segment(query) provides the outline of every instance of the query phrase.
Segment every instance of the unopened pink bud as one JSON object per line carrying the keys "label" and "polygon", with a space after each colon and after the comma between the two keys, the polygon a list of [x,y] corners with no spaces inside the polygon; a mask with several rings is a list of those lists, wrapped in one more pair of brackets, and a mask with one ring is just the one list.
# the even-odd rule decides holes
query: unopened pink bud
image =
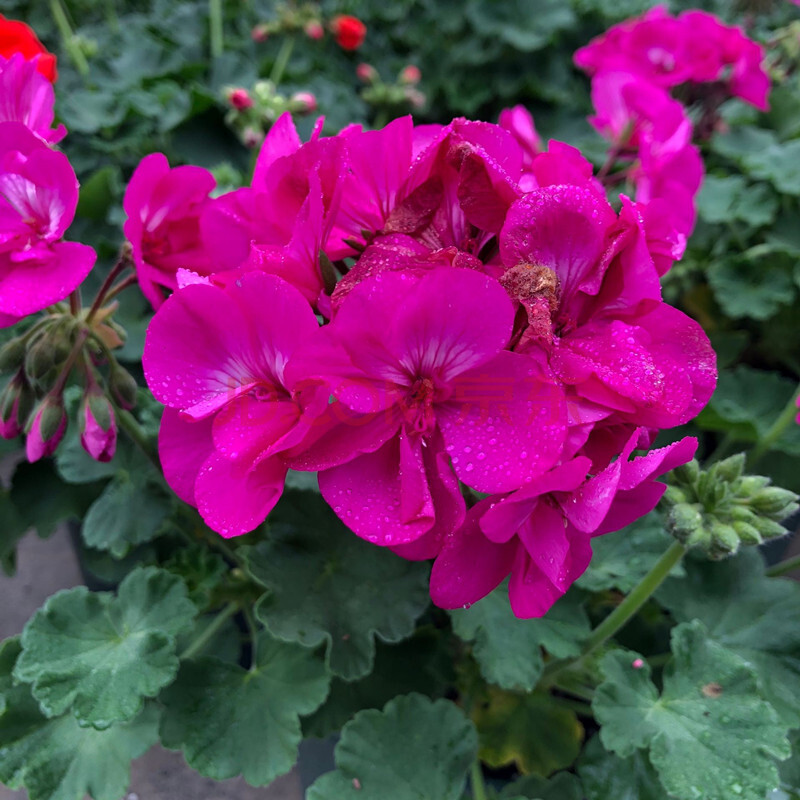
{"label": "unopened pink bud", "polygon": [[26,441],[26,453],[28,461],[32,463],[42,458],[53,454],[57,448],[65,433],[67,422],[67,415],[60,398],[48,396],[41,403],[34,416]]}
{"label": "unopened pink bud", "polygon": [[245,146],[250,149],[253,149],[259,146],[262,142],[264,138],[263,133],[252,127],[246,127],[242,135],[242,140]]}
{"label": "unopened pink bud", "polygon": [[291,96],[291,103],[297,104],[299,113],[309,113],[315,111],[317,108],[317,103],[315,95],[309,92],[298,92]]}
{"label": "unopened pink bud", "polygon": [[636,658],[632,663],[631,665],[633,669],[638,670],[643,668],[644,664],[644,660],[641,658]]}
{"label": "unopened pink bud", "polygon": [[377,70],[371,65],[367,63],[360,63],[356,69],[356,74],[359,80],[365,83],[372,83],[378,76]]}
{"label": "unopened pink bud", "polygon": [[420,69],[414,65],[408,65],[400,72],[400,82],[409,85],[415,85],[419,83],[422,77]]}
{"label": "unopened pink bud", "polygon": [[92,458],[100,462],[109,462],[113,457],[116,449],[117,435],[116,423],[113,408],[108,399],[97,387],[93,387],[84,397],[79,416],[81,431],[80,441],[83,448]]}
{"label": "unopened pink bud", "polygon": [[253,41],[258,42],[263,42],[267,40],[269,35],[269,27],[265,24],[260,24],[255,26],[254,26],[251,32],[251,37]]}
{"label": "unopened pink bud", "polygon": [[232,107],[241,111],[253,107],[253,101],[246,89],[242,88],[232,88],[227,93],[227,97],[229,102]]}
{"label": "unopened pink bud", "polygon": [[323,38],[324,34],[324,26],[317,20],[313,20],[304,25],[304,33],[310,38],[314,40],[319,40]]}

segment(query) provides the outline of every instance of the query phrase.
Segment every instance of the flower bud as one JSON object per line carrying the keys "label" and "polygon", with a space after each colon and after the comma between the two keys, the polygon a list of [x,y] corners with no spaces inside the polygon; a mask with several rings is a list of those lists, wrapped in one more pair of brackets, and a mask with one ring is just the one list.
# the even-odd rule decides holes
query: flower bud
{"label": "flower bud", "polygon": [[739,536],[733,526],[719,521],[713,521],[709,527],[710,541],[707,547],[707,551],[710,558],[715,559],[720,559],[736,553],[738,551],[740,544]]}
{"label": "flower bud", "polygon": [[5,372],[17,370],[23,364],[26,352],[26,345],[24,341],[21,337],[17,337],[7,342],[0,350],[0,372]]}
{"label": "flower bud", "polygon": [[23,374],[20,370],[8,383],[0,396],[0,437],[7,439],[14,438],[23,432],[28,417],[33,406],[34,396]]}
{"label": "flower bud", "polygon": [[786,535],[788,532],[784,526],[773,520],[763,517],[756,517],[753,524],[757,529],[763,539],[771,539]]}
{"label": "flower bud", "polygon": [[337,43],[342,49],[350,51],[358,49],[364,42],[366,35],[367,29],[364,23],[356,17],[349,15],[338,15],[331,20],[330,27]]}
{"label": "flower bud", "polygon": [[251,31],[251,39],[255,42],[261,43],[266,41],[269,36],[269,25],[262,23],[253,27]]}
{"label": "flower bud", "polygon": [[26,453],[28,460],[32,463],[55,452],[65,432],[67,423],[67,417],[62,398],[47,395],[36,410],[26,438]]}
{"label": "flower bud", "polygon": [[684,544],[688,543],[693,534],[703,526],[703,517],[698,507],[687,503],[677,503],[670,511],[667,517],[666,525],[674,537]]}
{"label": "flower bud", "polygon": [[317,20],[312,20],[305,24],[304,29],[305,34],[310,38],[314,40],[319,40],[323,38],[324,34],[324,29],[321,23]]}
{"label": "flower bud", "polygon": [[712,468],[717,476],[728,483],[732,483],[742,477],[745,465],[745,453],[740,453],[729,457],[719,462]]}
{"label": "flower bud", "polygon": [[752,523],[741,521],[734,521],[732,526],[741,540],[742,544],[754,546],[759,545],[764,541],[757,528]]}
{"label": "flower bud", "polygon": [[94,459],[100,462],[108,462],[113,458],[116,448],[117,432],[113,408],[109,400],[96,385],[89,388],[83,399],[79,413],[80,433],[81,444],[85,451]]}
{"label": "flower bud", "polygon": [[293,94],[290,101],[296,108],[296,113],[311,113],[317,109],[317,103],[315,95],[309,92],[298,92]]}
{"label": "flower bud", "polygon": [[264,138],[264,134],[251,126],[247,126],[242,133],[242,140],[244,145],[249,149],[254,149],[262,143]]}
{"label": "flower bud", "polygon": [[367,63],[360,63],[356,69],[356,74],[359,80],[366,84],[373,83],[379,77],[376,69],[371,65]]}
{"label": "flower bud", "polygon": [[673,474],[676,480],[681,484],[687,484],[691,485],[695,484],[700,474],[700,469],[699,464],[695,459],[685,464],[677,467],[673,470]]}
{"label": "flower bud", "polygon": [[245,88],[238,87],[227,90],[226,95],[229,104],[235,109],[241,111],[251,108],[253,105],[253,101],[248,92]]}
{"label": "flower bud", "polygon": [[797,510],[797,495],[790,491],[777,487],[769,486],[759,491],[751,497],[750,504],[755,510],[777,521],[783,520]]}
{"label": "flower bud", "polygon": [[112,368],[109,377],[109,387],[111,395],[118,405],[124,409],[129,410],[135,407],[137,400],[137,394],[138,386],[135,380],[131,374],[117,363],[115,363]]}
{"label": "flower bud", "polygon": [[402,84],[411,85],[417,85],[421,80],[421,71],[416,65],[408,65],[400,72],[399,79]]}

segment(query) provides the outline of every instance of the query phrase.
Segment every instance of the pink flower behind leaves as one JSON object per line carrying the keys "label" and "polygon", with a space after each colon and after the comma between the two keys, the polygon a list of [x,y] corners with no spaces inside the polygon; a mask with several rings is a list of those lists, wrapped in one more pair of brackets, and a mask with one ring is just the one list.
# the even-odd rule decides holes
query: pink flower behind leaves
{"label": "pink flower behind leaves", "polygon": [[20,122],[2,122],[0,126],[0,315],[6,325],[64,299],[80,284],[90,271],[96,259],[95,250],[82,244],[64,241],[63,236],[74,218],[78,197],[78,182],[66,156],[49,148],[45,143]]}
{"label": "pink flower behind leaves", "polygon": [[197,507],[209,525],[226,537],[247,533],[261,523],[281,495],[288,464],[281,455],[301,441],[306,430],[308,409],[318,399],[323,408],[328,398],[304,393],[286,375],[286,366],[296,349],[319,331],[313,311],[296,289],[277,277],[253,273],[222,285],[198,282],[181,288],[160,307],[148,330],[143,360],[146,379],[155,397],[167,406],[160,432],[160,452],[166,480],[181,498]]}
{"label": "pink flower behind leaves", "polygon": [[704,83],[723,80],[730,92],[762,110],[768,109],[769,78],[763,66],[764,52],[760,45],[748,38],[739,28],[727,26],[711,14],[701,11],[687,11],[673,18],[662,5],[651,9],[639,18],[629,19],[611,28],[575,53],[575,64],[593,76],[603,71],[625,71],[639,76],[660,87],[669,88],[688,82]]}
{"label": "pink flower behind leaves", "polygon": [[543,616],[552,605],[587,568],[591,559],[591,538],[619,529],[652,510],[665,490],[665,484],[656,482],[655,478],[692,459],[698,442],[690,437],[629,461],[642,432],[634,431],[618,458],[593,477],[588,477],[591,461],[583,456],[574,457],[527,484],[518,491],[504,497],[487,498],[471,509],[463,526],[449,537],[434,565],[431,577],[431,596],[436,604],[446,608],[458,608],[475,602],[485,596],[510,574],[509,595],[514,615],[524,618]]}
{"label": "pink flower behind leaves", "polygon": [[373,542],[393,546],[407,545],[429,534],[413,557],[435,555],[440,539],[464,513],[454,476],[477,491],[506,491],[521,485],[553,464],[559,456],[565,431],[565,410],[562,393],[535,358],[505,351],[511,332],[514,311],[503,289],[492,279],[473,271],[443,267],[419,277],[409,273],[383,273],[364,282],[349,294],[323,338],[291,363],[291,373],[323,381],[337,401],[328,408],[329,421],[297,456],[296,467],[319,470],[322,495],[355,533]]}
{"label": "pink flower behind leaves", "polygon": [[55,96],[52,83],[39,72],[36,60],[27,60],[18,52],[7,59],[0,56],[0,122],[20,122],[49,145],[57,143],[66,135],[66,130],[62,124],[53,129]]}
{"label": "pink flower behind leaves", "polygon": [[215,184],[214,178],[207,170],[193,166],[170,167],[165,156],[158,152],[145,157],[136,168],[126,190],[123,206],[128,218],[124,225],[124,232],[133,249],[133,258],[141,290],[156,310],[161,306],[167,293],[177,288],[176,274],[179,268],[187,268],[203,275],[209,274],[215,267],[200,240],[199,217]]}

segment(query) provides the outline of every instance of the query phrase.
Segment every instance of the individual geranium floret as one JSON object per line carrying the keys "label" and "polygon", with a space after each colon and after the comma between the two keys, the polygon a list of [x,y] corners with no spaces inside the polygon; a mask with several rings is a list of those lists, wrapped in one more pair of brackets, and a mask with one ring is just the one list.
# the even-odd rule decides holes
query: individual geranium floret
{"label": "individual geranium floret", "polygon": [[52,85],[38,70],[36,61],[27,60],[20,54],[15,54],[7,59],[0,56],[0,122],[20,122],[47,143],[56,144],[67,134],[63,124],[53,128],[55,96]]}
{"label": "individual geranium floret", "polygon": [[194,166],[182,166],[171,169],[164,154],[154,153],[145,157],[137,167],[128,185],[122,205],[128,217],[124,227],[125,235],[131,244],[137,276],[142,292],[156,309],[163,303],[167,292],[177,289],[176,274],[179,268],[188,268],[206,276],[215,268],[204,248],[200,238],[199,217],[215,184],[214,178],[207,170]]}
{"label": "individual geranium floret", "polygon": [[527,327],[519,331],[513,348],[522,351],[544,349],[550,353],[550,364],[579,406],[637,425],[668,427],[691,420],[709,399],[716,383],[715,355],[699,324],[661,301],[658,274],[648,250],[646,236],[634,211],[626,205],[619,219],[606,200],[584,187],[555,186],[531,192],[512,206],[500,237],[500,252],[505,269],[500,279],[510,294],[527,312]]}
{"label": "individual geranium floret", "polygon": [[582,455],[569,459],[510,495],[485,499],[471,509],[462,528],[449,537],[434,565],[431,577],[431,596],[436,604],[446,608],[456,608],[476,602],[491,591],[510,573],[509,595],[514,615],[525,618],[542,616],[586,569],[591,561],[591,537],[618,530],[652,510],[667,487],[654,479],[691,459],[698,443],[690,436],[668,446],[629,460],[635,448],[639,446],[643,431],[637,429],[630,436],[618,458],[593,477],[589,477],[592,460]]}
{"label": "individual geranium floret", "polygon": [[90,271],[96,259],[95,250],[82,244],[64,241],[63,236],[73,219],[78,202],[78,181],[65,155],[52,150],[20,122],[5,122],[0,124],[0,315],[5,326],[63,299],[80,284]]}
{"label": "individual geranium floret", "polygon": [[341,181],[347,167],[341,137],[320,138],[323,119],[318,120],[310,141],[302,144],[290,115],[286,113],[278,119],[265,139],[257,160],[251,186],[218,197],[209,204],[201,220],[203,242],[218,271],[242,268],[278,275],[299,289],[309,302],[325,311],[335,275],[323,276],[320,253],[325,250],[341,195]]}
{"label": "individual geranium floret", "polygon": [[297,455],[297,467],[318,470],[321,493],[344,522],[358,535],[378,544],[396,546],[417,543],[415,557],[434,555],[441,537],[456,523],[464,507],[453,474],[478,492],[506,491],[522,485],[551,466],[560,455],[566,422],[563,394],[536,359],[504,350],[510,339],[514,314],[511,302],[498,282],[473,270],[440,267],[420,276],[407,272],[385,272],[360,284],[348,296],[317,345],[295,358],[290,368],[294,373],[324,382],[336,400],[328,409],[328,424],[317,428],[316,441]]}
{"label": "individual geranium floret", "polygon": [[166,301],[154,317],[147,334],[143,363],[148,384],[156,398],[168,406],[162,421],[159,447],[165,478],[181,498],[197,507],[210,527],[227,537],[246,533],[262,522],[281,495],[288,466],[281,453],[302,441],[313,399],[324,408],[328,396],[306,395],[284,373],[294,351],[318,331],[318,323],[310,307],[297,290],[276,276],[251,273],[221,285],[200,281],[181,288]]}
{"label": "individual geranium floret", "polygon": [[536,130],[533,117],[529,111],[521,104],[510,108],[503,109],[500,113],[498,120],[499,126],[510,132],[521,146],[525,155],[523,164],[526,168],[530,167],[535,157],[542,149],[542,142]]}

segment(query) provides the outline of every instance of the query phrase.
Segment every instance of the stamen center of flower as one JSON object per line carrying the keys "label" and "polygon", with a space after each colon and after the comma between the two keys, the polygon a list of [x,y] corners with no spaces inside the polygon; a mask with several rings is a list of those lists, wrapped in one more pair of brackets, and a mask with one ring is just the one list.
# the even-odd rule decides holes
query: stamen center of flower
{"label": "stamen center of flower", "polygon": [[403,404],[403,414],[405,420],[415,432],[422,434],[430,432],[435,425],[435,416],[433,408],[436,392],[433,380],[429,378],[418,378],[412,384]]}

